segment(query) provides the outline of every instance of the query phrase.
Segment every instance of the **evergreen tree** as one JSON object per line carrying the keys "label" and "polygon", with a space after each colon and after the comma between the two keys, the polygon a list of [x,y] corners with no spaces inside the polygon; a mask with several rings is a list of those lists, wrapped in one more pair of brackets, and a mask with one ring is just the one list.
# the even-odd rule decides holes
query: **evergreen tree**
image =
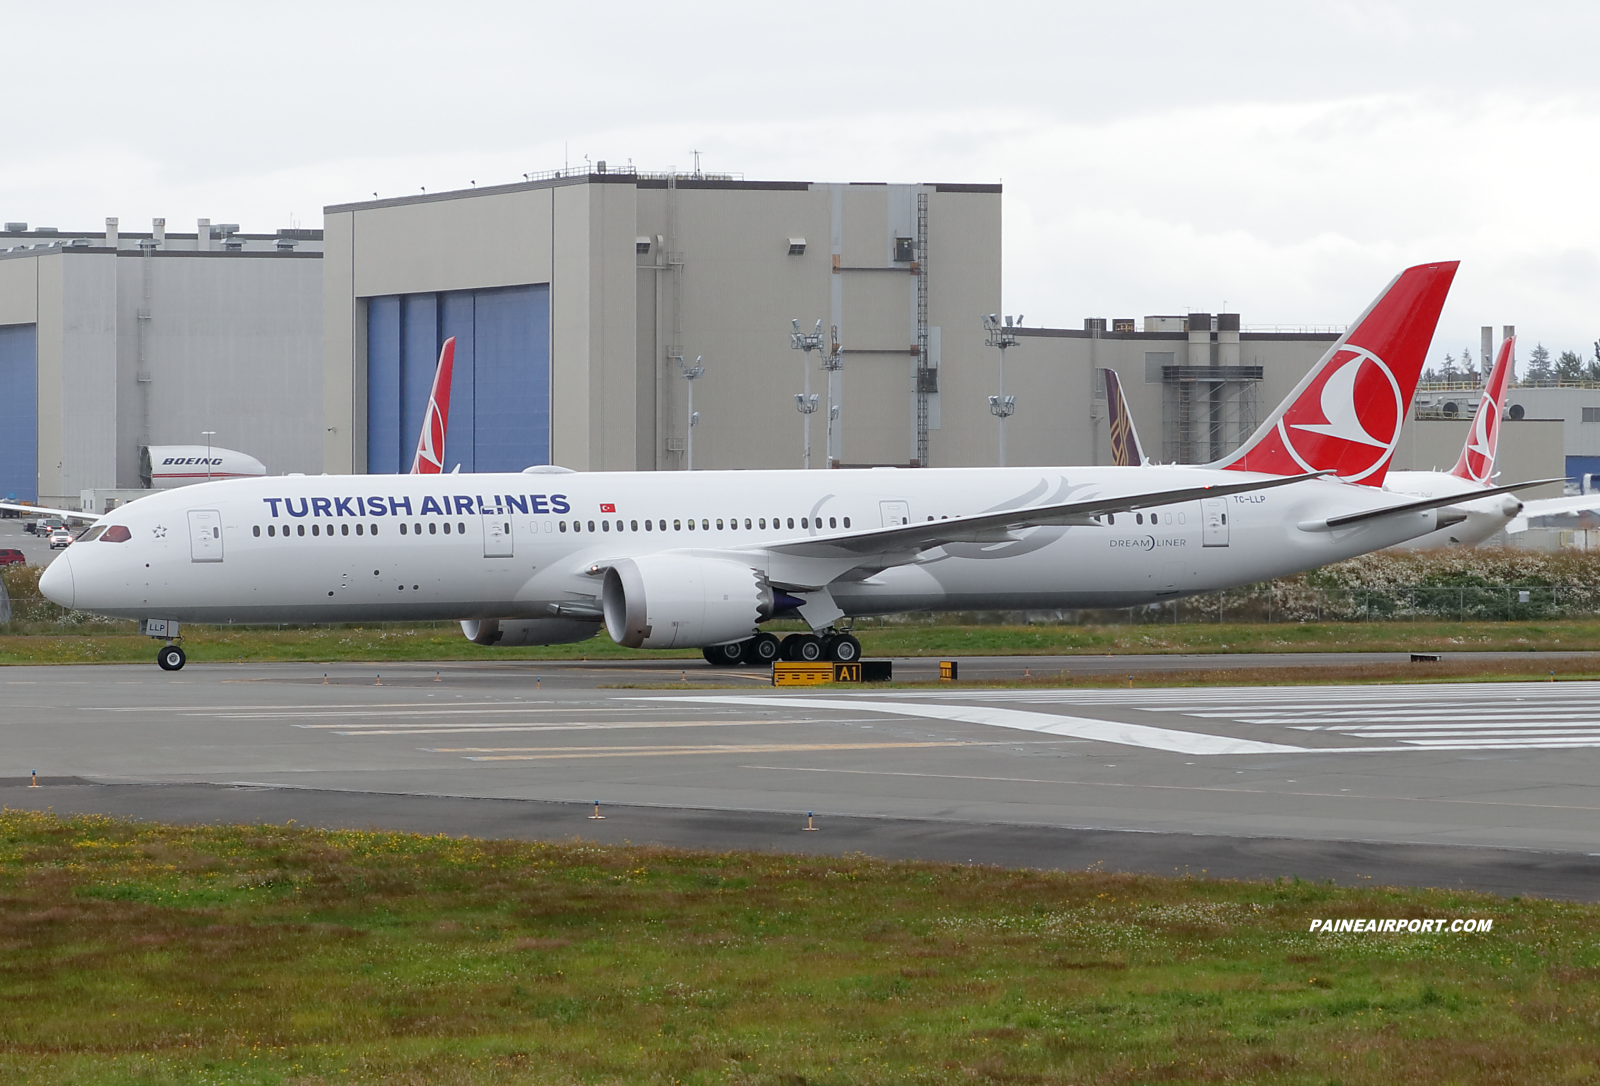
{"label": "evergreen tree", "polygon": [[1531,383],[1537,383],[1546,382],[1554,379],[1555,375],[1554,369],[1551,363],[1549,351],[1540,342],[1530,353],[1525,379]]}
{"label": "evergreen tree", "polygon": [[1470,379],[1475,379],[1477,375],[1477,369],[1471,352],[1469,348],[1464,348],[1461,357],[1461,366],[1464,378]]}
{"label": "evergreen tree", "polygon": [[1577,382],[1584,379],[1585,365],[1583,357],[1575,352],[1568,350],[1561,353],[1556,364],[1556,377],[1563,382]]}
{"label": "evergreen tree", "polygon": [[1440,378],[1446,381],[1451,381],[1457,378],[1458,374],[1456,360],[1451,354],[1447,352],[1442,361],[1439,372]]}

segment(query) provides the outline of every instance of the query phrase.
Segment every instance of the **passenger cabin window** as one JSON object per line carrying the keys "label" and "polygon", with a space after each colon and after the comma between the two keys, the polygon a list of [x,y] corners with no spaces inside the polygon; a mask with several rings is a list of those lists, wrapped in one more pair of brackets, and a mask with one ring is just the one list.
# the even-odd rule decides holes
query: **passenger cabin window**
{"label": "passenger cabin window", "polygon": [[847,529],[851,528],[851,519],[847,516],[843,518],[843,526]]}
{"label": "passenger cabin window", "polygon": [[253,535],[257,537],[261,536],[261,529],[259,525],[255,525],[257,526],[253,526]]}
{"label": "passenger cabin window", "polygon": [[787,521],[787,528],[793,529],[795,526],[794,518],[790,517]]}

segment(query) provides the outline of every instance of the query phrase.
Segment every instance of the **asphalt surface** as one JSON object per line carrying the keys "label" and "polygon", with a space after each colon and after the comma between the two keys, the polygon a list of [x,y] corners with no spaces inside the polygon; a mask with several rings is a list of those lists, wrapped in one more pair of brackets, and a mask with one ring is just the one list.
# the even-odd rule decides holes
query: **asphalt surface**
{"label": "asphalt surface", "polygon": [[22,518],[16,519],[0,518],[0,548],[22,550],[29,565],[46,566],[62,551],[50,549],[47,538],[28,533],[24,529],[24,525],[37,518]]}
{"label": "asphalt surface", "polygon": [[[7,668],[0,675],[1,802],[179,821],[258,820],[543,838],[582,837],[709,848],[749,847],[1069,868],[1099,863],[1107,869],[1450,886],[1600,899],[1600,683],[1101,690],[774,690],[753,673],[665,661],[645,664],[195,665],[169,675],[151,666]],[[902,678],[937,661],[896,664]],[[22,784],[32,769],[47,783],[36,790]],[[799,830],[812,810],[821,832]],[[607,818],[588,819],[598,799]]]}

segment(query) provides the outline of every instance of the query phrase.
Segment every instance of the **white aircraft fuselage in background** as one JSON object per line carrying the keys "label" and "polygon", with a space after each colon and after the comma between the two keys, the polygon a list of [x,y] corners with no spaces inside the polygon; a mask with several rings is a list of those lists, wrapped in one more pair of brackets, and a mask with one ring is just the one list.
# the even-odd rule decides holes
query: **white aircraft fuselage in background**
{"label": "white aircraft fuselage in background", "polygon": [[[1317,524],[1339,514],[1404,504],[1402,497],[1321,478],[1285,484],[1279,477],[1190,467],[1049,468],[277,477],[203,484],[147,497],[107,516],[45,571],[40,588],[63,606],[114,616],[217,623],[454,619],[599,619],[606,568],[630,558],[682,571],[647,585],[655,630],[645,647],[704,646],[749,637],[757,621],[783,606],[782,593],[813,603],[830,595],[836,607],[801,613],[817,629],[838,617],[952,609],[1090,608],[1135,605],[1287,575],[1391,545],[1435,528],[1435,510],[1410,511],[1331,531]],[[829,558],[813,545],[964,515],[1211,485],[1255,484],[1270,488],[1099,518],[1105,522],[1012,529],[860,560]],[[663,554],[683,559],[679,566],[659,565]]]}

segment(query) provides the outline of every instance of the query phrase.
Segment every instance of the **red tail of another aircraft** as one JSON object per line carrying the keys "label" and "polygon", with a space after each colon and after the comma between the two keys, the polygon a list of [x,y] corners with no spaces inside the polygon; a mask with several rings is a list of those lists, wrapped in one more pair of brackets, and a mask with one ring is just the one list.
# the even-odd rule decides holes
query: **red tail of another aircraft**
{"label": "red tail of another aircraft", "polygon": [[1397,276],[1238,452],[1215,466],[1284,476],[1307,471],[1331,471],[1346,481],[1380,487],[1399,440],[1400,432],[1458,262],[1444,262],[1410,267]]}
{"label": "red tail of another aircraft", "polygon": [[1465,445],[1457,463],[1449,474],[1488,486],[1492,477],[1505,394],[1510,372],[1515,337],[1503,341],[1497,355]]}
{"label": "red tail of another aircraft", "polygon": [[443,344],[411,472],[413,474],[443,474],[443,455],[447,431],[455,339],[451,336]]}

